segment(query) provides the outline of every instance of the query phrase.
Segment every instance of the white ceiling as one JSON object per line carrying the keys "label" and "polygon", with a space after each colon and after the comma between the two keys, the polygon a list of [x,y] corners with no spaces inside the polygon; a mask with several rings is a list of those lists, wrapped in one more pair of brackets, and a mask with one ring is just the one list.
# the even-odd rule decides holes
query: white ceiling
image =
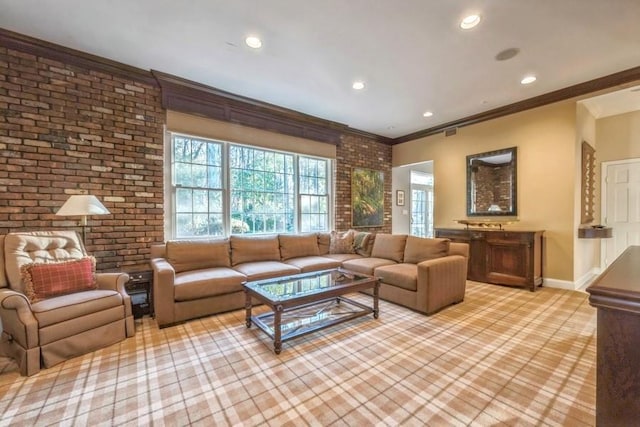
{"label": "white ceiling", "polygon": [[[389,137],[401,136],[640,65],[640,0],[325,0],[321,1],[299,0],[0,0],[0,27],[148,70],[154,69],[221,89]],[[483,19],[474,30],[461,31],[457,23],[469,13],[479,13]],[[249,33],[261,36],[264,47],[252,51],[242,42]],[[513,46],[520,49],[518,56],[506,61],[495,61],[496,53]],[[532,72],[539,80],[528,86],[519,85],[521,78]],[[350,87],[355,79],[365,80],[366,88],[358,93]],[[435,113],[430,119],[421,116],[427,109]]]}

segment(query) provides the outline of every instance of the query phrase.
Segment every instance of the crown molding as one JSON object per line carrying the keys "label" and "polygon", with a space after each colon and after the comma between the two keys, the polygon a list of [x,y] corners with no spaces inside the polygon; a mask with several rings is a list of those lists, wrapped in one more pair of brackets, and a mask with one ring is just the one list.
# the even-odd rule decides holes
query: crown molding
{"label": "crown molding", "polygon": [[527,110],[606,89],[626,84],[640,80],[640,66],[571,86],[521,101],[456,120],[393,139],[391,144],[393,145],[429,136],[445,131],[470,125],[494,119]]}
{"label": "crown molding", "polygon": [[0,28],[0,45],[11,49],[16,50],[37,56],[62,62],[70,65],[118,76],[124,78],[153,86],[157,86],[156,81],[150,72],[148,71],[90,54],[56,44],[41,40]]}
{"label": "crown molding", "polygon": [[343,124],[322,119],[278,106],[238,95],[158,71],[151,70],[162,90],[162,105],[165,109],[197,115],[297,137],[338,145],[343,134],[349,132],[349,127]]}
{"label": "crown molding", "polygon": [[630,83],[640,81],[640,66],[497,108],[462,118],[396,138],[391,138],[352,128],[347,125],[308,115],[299,112],[238,95],[157,71],[148,71],[90,54],[0,28],[0,45],[5,47],[79,67],[109,74],[146,84],[162,87],[162,102],[164,108],[195,114],[298,137],[339,145],[342,135],[351,135],[365,138],[384,144],[393,145],[429,136],[445,131],[475,124],[572,98]]}

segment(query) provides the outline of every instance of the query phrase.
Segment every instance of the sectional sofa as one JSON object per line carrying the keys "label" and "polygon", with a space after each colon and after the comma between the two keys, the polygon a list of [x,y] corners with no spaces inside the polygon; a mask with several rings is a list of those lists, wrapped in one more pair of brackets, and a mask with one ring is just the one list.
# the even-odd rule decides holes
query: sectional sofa
{"label": "sectional sofa", "polygon": [[451,304],[462,302],[465,292],[469,245],[442,239],[422,238],[398,234],[349,232],[318,233],[301,235],[239,236],[234,235],[227,239],[211,240],[169,241],[162,245],[154,245],[151,249],[151,265],[153,272],[153,301],[156,320],[159,328],[194,318],[237,309],[244,307],[243,282],[340,267],[380,278],[380,298],[393,302],[426,314],[431,314]]}

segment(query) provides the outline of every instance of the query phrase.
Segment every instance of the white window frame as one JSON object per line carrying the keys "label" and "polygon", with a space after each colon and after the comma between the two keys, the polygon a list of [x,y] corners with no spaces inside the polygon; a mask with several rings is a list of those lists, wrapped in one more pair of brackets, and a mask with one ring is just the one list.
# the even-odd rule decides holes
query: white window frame
{"label": "white window frame", "polygon": [[[334,175],[335,159],[275,149],[259,146],[255,146],[180,132],[165,130],[165,151],[164,162],[165,178],[164,182],[165,188],[165,197],[164,204],[165,216],[164,227],[166,240],[204,239],[217,238],[213,236],[194,236],[176,237],[176,192],[177,188],[174,184],[174,158],[173,135],[213,142],[222,143],[223,168],[222,179],[223,201],[223,235],[218,237],[227,237],[232,236],[230,204],[231,200],[230,177],[230,156],[229,152],[232,145],[243,146],[257,150],[277,152],[289,155],[293,155],[294,159],[294,229],[293,233],[301,233],[300,191],[299,161],[301,157],[326,161],[327,197],[327,232],[333,228],[334,220],[334,200],[335,196]],[[248,233],[245,235],[259,235],[259,233]],[[268,231],[266,234],[277,234]]]}

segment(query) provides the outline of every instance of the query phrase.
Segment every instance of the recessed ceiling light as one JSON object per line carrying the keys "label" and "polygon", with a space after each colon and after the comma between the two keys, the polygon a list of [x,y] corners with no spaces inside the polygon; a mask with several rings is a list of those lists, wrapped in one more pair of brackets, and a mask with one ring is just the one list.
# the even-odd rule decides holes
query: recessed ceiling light
{"label": "recessed ceiling light", "polygon": [[475,14],[465,17],[460,23],[460,27],[463,29],[470,29],[476,26],[477,26],[481,19],[479,15]]}
{"label": "recessed ceiling light", "polygon": [[250,47],[256,49],[260,48],[262,46],[262,42],[259,37],[253,36],[249,36],[245,39],[245,43]]}
{"label": "recessed ceiling light", "polygon": [[356,90],[360,90],[364,89],[365,85],[364,82],[360,81],[356,81],[352,84],[352,88]]}
{"label": "recessed ceiling light", "polygon": [[427,111],[423,113],[423,116],[426,117],[431,117],[433,116],[433,112],[429,111]]}
{"label": "recessed ceiling light", "polygon": [[536,81],[537,78],[535,76],[531,75],[527,76],[526,76],[521,80],[521,84],[525,85],[530,84]]}

